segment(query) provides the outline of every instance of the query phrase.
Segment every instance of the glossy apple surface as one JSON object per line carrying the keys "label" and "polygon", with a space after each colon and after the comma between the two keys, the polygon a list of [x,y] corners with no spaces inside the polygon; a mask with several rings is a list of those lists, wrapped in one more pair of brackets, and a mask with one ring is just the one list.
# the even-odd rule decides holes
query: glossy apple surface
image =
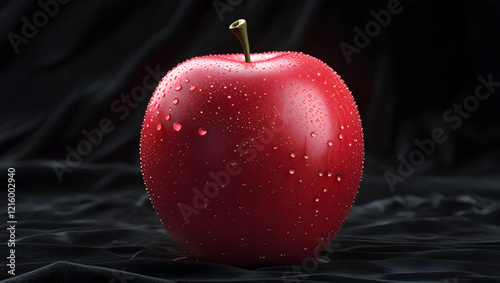
{"label": "glossy apple surface", "polygon": [[317,256],[338,231],[346,218],[355,198],[362,175],[364,148],[361,121],[355,102],[345,83],[333,69],[314,57],[298,52],[272,52],[251,55],[251,63],[246,63],[242,54],[204,56],[191,59],[180,64],[169,72],[158,85],[148,106],[141,131],[140,152],[142,172],[151,201],[161,221],[176,244],[191,258],[234,265],[296,263],[308,257]]}

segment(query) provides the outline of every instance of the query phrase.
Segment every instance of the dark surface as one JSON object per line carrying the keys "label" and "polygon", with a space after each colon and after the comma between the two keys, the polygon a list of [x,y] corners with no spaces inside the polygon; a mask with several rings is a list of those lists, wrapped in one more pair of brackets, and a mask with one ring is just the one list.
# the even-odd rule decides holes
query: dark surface
{"label": "dark surface", "polygon": [[[239,282],[420,282],[492,282],[500,279],[500,136],[498,112],[500,87],[459,123],[444,120],[443,114],[472,95],[479,84],[478,76],[500,82],[500,5],[492,1],[467,1],[436,4],[432,1],[401,1],[402,12],[391,16],[391,21],[348,63],[339,46],[343,42],[354,45],[354,27],[363,28],[374,19],[370,12],[387,8],[388,1],[302,1],[249,1],[238,5],[219,16],[211,1],[154,2],[120,1],[75,1],[64,5],[25,43],[19,45],[17,54],[7,35],[12,32],[22,36],[23,16],[31,20],[41,8],[36,2],[12,1],[0,3],[0,60],[0,169],[5,173],[10,166],[16,168],[16,276],[8,276],[5,261],[7,255],[6,208],[1,209],[0,279],[8,278],[8,282]],[[151,206],[140,175],[138,152],[140,124],[152,90],[147,87],[147,97],[129,109],[128,113],[114,111],[112,106],[121,94],[130,94],[148,74],[147,67],[163,74],[184,60],[199,55],[240,52],[239,42],[226,28],[237,18],[247,18],[252,52],[279,50],[302,51],[323,60],[343,77],[358,103],[365,131],[366,153],[365,173],[356,201],[346,222],[325,253],[330,262],[315,265],[238,267],[188,261],[169,238]],[[429,139],[436,128],[442,128],[447,137],[410,175],[391,188],[383,172],[398,174],[399,156],[407,159],[417,147],[414,140]],[[80,162],[58,179],[53,167],[54,161],[64,165],[69,146],[73,149],[86,138],[82,131],[96,129],[102,119],[111,119],[115,128]],[[8,193],[4,191],[0,207],[5,207]]]}

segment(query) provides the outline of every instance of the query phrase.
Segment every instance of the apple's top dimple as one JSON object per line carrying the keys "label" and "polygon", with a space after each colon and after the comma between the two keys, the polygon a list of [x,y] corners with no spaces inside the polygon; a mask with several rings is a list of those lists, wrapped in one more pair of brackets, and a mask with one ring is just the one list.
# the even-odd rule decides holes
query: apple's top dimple
{"label": "apple's top dimple", "polygon": [[[292,56],[296,55],[303,54],[299,52],[285,51],[271,51],[273,52],[254,53],[250,54],[252,63],[256,63],[268,61],[275,59],[281,56]],[[197,57],[191,59],[187,61],[198,59],[196,61],[205,59],[209,59],[213,60],[214,58],[218,58],[224,61],[245,63],[245,58],[243,53],[232,53],[234,54],[229,54],[209,55]]]}

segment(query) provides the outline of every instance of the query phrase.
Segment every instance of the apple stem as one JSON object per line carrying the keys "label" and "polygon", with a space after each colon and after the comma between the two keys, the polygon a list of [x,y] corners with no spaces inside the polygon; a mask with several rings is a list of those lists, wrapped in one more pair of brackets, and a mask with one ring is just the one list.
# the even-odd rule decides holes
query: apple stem
{"label": "apple stem", "polygon": [[246,63],[250,63],[251,62],[250,53],[249,43],[247,29],[247,24],[245,20],[244,19],[240,19],[230,24],[229,28],[236,36],[239,40],[243,48]]}

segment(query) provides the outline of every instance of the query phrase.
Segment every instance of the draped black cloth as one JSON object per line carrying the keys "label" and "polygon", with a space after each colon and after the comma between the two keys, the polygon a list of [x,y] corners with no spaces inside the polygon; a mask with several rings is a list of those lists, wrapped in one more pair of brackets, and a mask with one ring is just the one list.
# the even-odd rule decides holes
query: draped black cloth
{"label": "draped black cloth", "polygon": [[[0,96],[0,165],[4,189],[0,207],[0,278],[10,282],[422,282],[500,282],[500,136],[498,112],[500,104],[500,4],[492,1],[344,1],[114,1],[42,0],[38,1],[5,1],[0,4]],[[227,29],[230,23],[239,18],[247,19],[252,52],[283,50],[301,51],[321,59],[339,73],[352,91],[359,107],[364,126],[366,149],[365,172],[356,201],[343,227],[326,250],[320,262],[294,265],[233,266],[187,260],[171,240],[154,212],[144,187],[139,165],[139,132],[146,105],[158,80],[178,63],[195,56],[241,52],[238,41]],[[7,168],[15,168],[15,240],[15,277],[8,273],[10,225],[7,212]],[[79,158],[71,154],[80,149]]]}

